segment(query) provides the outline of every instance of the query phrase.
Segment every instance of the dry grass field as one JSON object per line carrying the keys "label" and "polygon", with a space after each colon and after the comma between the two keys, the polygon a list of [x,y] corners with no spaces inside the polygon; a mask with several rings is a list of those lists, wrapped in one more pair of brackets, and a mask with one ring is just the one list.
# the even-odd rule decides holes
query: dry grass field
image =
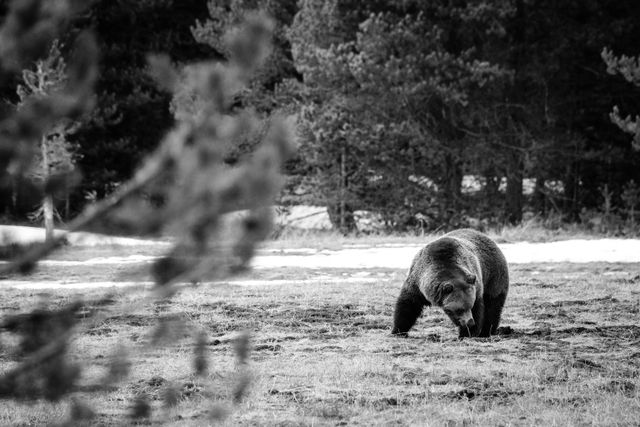
{"label": "dry grass field", "polygon": [[[109,293],[111,303],[102,309],[98,322],[92,317],[82,320],[71,350],[73,357],[85,365],[81,381],[71,398],[57,403],[0,400],[0,425],[24,426],[57,424],[67,419],[71,399],[84,401],[96,411],[89,425],[221,425],[338,426],[344,425],[517,426],[640,426],[640,264],[527,264],[511,266],[511,288],[503,318],[504,334],[487,339],[457,339],[457,332],[439,309],[427,309],[408,339],[389,336],[394,301],[406,271],[380,268],[363,271],[332,269],[266,269],[254,271],[241,278],[252,282],[204,283],[181,292],[169,300],[153,301],[144,289],[29,290],[5,288],[0,295],[1,317],[39,306],[59,306],[78,297],[88,301]],[[74,282],[147,280],[144,264],[43,266],[27,280],[63,279]],[[127,352],[132,363],[131,375],[106,388],[91,387],[103,376],[114,352]],[[55,257],[61,260],[86,259],[97,256],[140,254],[140,247],[81,250],[67,248]],[[160,319],[184,319],[186,327],[177,331],[174,339],[157,347],[150,346],[154,327]],[[208,374],[199,378],[194,372],[195,331],[206,330]],[[15,336],[5,331],[0,334],[0,371],[5,371],[15,364]],[[152,409],[150,419],[129,419],[133,400],[142,393],[150,398]],[[233,343],[241,332],[249,331],[251,352],[247,366],[238,363]],[[250,382],[242,401],[233,403],[234,389],[247,378]],[[169,388],[177,391],[177,405],[169,408],[162,404]]]}

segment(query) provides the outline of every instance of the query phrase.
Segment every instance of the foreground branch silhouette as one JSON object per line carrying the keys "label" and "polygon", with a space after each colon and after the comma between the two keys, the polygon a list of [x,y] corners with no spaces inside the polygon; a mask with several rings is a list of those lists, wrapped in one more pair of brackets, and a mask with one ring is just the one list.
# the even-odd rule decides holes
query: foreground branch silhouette
{"label": "foreground branch silhouette", "polygon": [[[150,73],[163,89],[176,93],[185,83],[184,74],[203,102],[201,110],[191,116],[181,118],[129,181],[123,184],[109,197],[87,208],[70,223],[67,232],[46,243],[30,248],[0,270],[3,276],[34,271],[39,261],[64,243],[69,232],[85,229],[114,230],[140,235],[173,235],[175,244],[150,268],[157,287],[147,299],[168,298],[185,285],[206,279],[227,277],[245,269],[255,250],[255,245],[268,235],[272,222],[270,206],[281,185],[280,167],[294,150],[293,130],[284,118],[273,118],[269,132],[256,151],[232,168],[223,163],[225,151],[247,130],[258,126],[258,120],[252,113],[234,108],[234,100],[269,53],[273,23],[262,14],[248,15],[242,25],[224,37],[231,56],[227,63],[202,63],[191,66],[188,75],[176,69],[165,55],[149,57]],[[76,301],[56,310],[39,310],[6,317],[0,324],[0,329],[20,336],[20,363],[0,376],[0,398],[57,400],[73,392],[82,367],[67,357],[68,344],[79,331],[100,323],[111,313],[133,309],[126,306],[109,307],[101,300],[85,302]],[[24,108],[2,122],[0,164],[13,174],[23,174],[32,160],[35,144],[51,124],[62,117],[74,117],[90,110],[96,71],[96,47],[90,35],[84,35],[77,44],[67,87]],[[130,369],[126,351],[116,351],[108,375],[94,388],[99,389],[125,377]],[[239,402],[248,384],[245,362],[248,354],[248,336],[241,335],[237,351],[243,372],[233,393],[233,402]],[[15,22],[28,7],[35,13],[47,9],[46,1],[14,1],[7,23]],[[194,356],[197,375],[206,372],[206,333],[197,330]],[[222,226],[221,215],[241,209],[246,212],[230,240]],[[161,344],[171,333],[170,322],[181,324],[180,319],[162,319],[154,331],[152,345]],[[86,419],[94,412],[77,400],[71,412],[72,422]],[[138,397],[130,414],[135,417],[149,416],[150,409],[144,397]],[[53,177],[43,184],[45,192],[55,192],[68,183],[58,177]],[[0,37],[18,39],[23,33],[2,31]],[[211,411],[214,418],[227,412],[217,407]],[[43,20],[51,18],[50,14],[40,13]],[[22,46],[21,42],[14,40],[13,45]],[[59,25],[59,18],[50,25]]]}

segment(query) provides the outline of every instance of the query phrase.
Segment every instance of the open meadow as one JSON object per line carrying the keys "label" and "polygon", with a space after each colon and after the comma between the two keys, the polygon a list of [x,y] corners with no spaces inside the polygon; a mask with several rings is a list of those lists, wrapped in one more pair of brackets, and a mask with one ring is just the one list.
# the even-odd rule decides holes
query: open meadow
{"label": "open meadow", "polygon": [[[640,424],[640,263],[527,263],[510,265],[511,287],[504,312],[501,335],[485,339],[457,339],[457,332],[440,309],[426,309],[408,338],[390,337],[394,303],[411,260],[407,258],[405,267],[336,268],[262,267],[226,282],[204,283],[187,288],[169,299],[151,300],[148,287],[113,287],[118,284],[149,282],[147,258],[160,254],[160,246],[66,247],[30,276],[6,278],[17,287],[4,287],[0,296],[1,317],[41,306],[56,307],[77,298],[88,302],[108,296],[99,308],[86,307],[70,352],[85,367],[73,399],[84,401],[96,412],[89,425],[206,425],[220,423],[224,425],[337,426],[344,425],[507,426],[511,425],[578,426],[635,426]],[[69,416],[69,399],[56,403],[0,400],[0,425],[31,426],[61,423]],[[113,353],[128,353],[132,368],[129,376],[107,387],[93,387],[105,373]],[[5,331],[0,334],[0,369],[4,372],[16,363],[16,336]],[[185,320],[169,341],[150,347],[159,319]],[[195,376],[193,357],[199,330],[205,332],[206,376]],[[149,397],[152,411],[149,419],[129,419],[132,403],[141,393]],[[249,333],[250,350],[248,364],[237,363],[236,338],[244,331]],[[249,379],[245,394],[234,403],[234,392]],[[174,390],[174,406],[166,408],[167,390]],[[49,290],[45,284],[60,280],[67,284]],[[276,250],[281,257],[305,254]],[[127,262],[108,262],[112,256]]]}

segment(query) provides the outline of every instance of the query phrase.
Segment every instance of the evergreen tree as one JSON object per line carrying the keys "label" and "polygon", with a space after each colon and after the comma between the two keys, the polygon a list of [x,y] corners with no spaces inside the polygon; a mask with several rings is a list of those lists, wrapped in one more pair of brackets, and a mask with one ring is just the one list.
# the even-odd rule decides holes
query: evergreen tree
{"label": "evergreen tree", "polygon": [[[285,78],[290,78],[296,74],[292,61],[288,41],[285,36],[285,29],[291,22],[296,9],[296,0],[277,1],[273,0],[209,0],[207,3],[209,18],[204,20],[197,20],[191,29],[195,41],[208,46],[224,61],[228,61],[230,56],[230,47],[226,45],[225,34],[238,25],[247,13],[261,13],[272,18],[274,23],[273,46],[262,67],[254,72],[248,85],[242,92],[237,94],[234,103],[237,107],[250,106],[262,119],[262,124],[255,129],[248,129],[239,144],[229,148],[226,157],[227,163],[236,163],[241,155],[250,152],[263,136],[269,124],[271,114],[280,114],[285,105],[277,99],[276,88]],[[202,102],[195,87],[189,84],[193,80],[193,75],[199,73],[197,64],[186,67],[182,70],[181,87],[172,99],[171,108],[175,118],[197,114],[202,108]]]}
{"label": "evergreen tree", "polygon": [[[636,57],[623,55],[619,57],[614,56],[613,52],[605,48],[602,52],[602,57],[607,66],[607,71],[611,74],[620,74],[629,82],[637,87],[640,87],[640,56]],[[640,150],[640,115],[633,117],[629,115],[622,117],[618,106],[614,106],[613,110],[610,115],[611,120],[622,130],[633,135],[633,145],[636,150]]]}
{"label": "evergreen tree", "polygon": [[405,227],[418,212],[436,221],[455,221],[461,205],[460,192],[465,154],[471,148],[469,131],[475,125],[469,121],[477,99],[508,74],[500,67],[485,60],[481,48],[484,41],[476,35],[492,31],[497,34],[502,10],[483,2],[460,8],[445,4],[388,1],[356,6],[351,2],[336,0],[329,2],[303,1],[289,33],[295,63],[304,80],[299,92],[304,94],[301,118],[304,135],[302,148],[312,165],[317,187],[322,189],[324,198],[334,216],[333,222],[346,232],[352,224],[349,214],[354,209],[367,209],[382,213],[389,226]]}
{"label": "evergreen tree", "polygon": [[98,0],[90,3],[85,12],[73,20],[75,29],[90,28],[96,32],[101,58],[101,70],[96,91],[96,109],[72,139],[79,144],[83,157],[77,161],[83,172],[82,190],[74,193],[76,211],[85,201],[82,194],[86,192],[95,192],[100,199],[111,192],[119,185],[129,179],[146,155],[152,151],[174,122],[170,109],[171,95],[158,89],[148,73],[147,55],[160,52],[167,54],[176,65],[208,59],[215,53],[204,45],[196,43],[191,35],[190,28],[196,18],[207,14],[206,2],[202,0],[126,0],[120,1]]}
{"label": "evergreen tree", "polygon": [[[64,119],[52,124],[40,138],[39,149],[34,158],[34,164],[29,174],[32,179],[40,183],[42,187],[52,180],[58,177],[70,174],[75,169],[74,148],[67,137],[77,129],[78,122]],[[46,58],[37,60],[33,69],[27,69],[22,72],[23,83],[18,86],[17,92],[20,98],[19,109],[28,102],[34,99],[44,99],[55,93],[62,91],[67,81],[66,65],[60,49],[59,41],[54,41]],[[46,233],[46,240],[50,241],[53,237],[54,229],[54,194],[45,190],[41,207],[38,210],[36,217],[43,217]]]}
{"label": "evergreen tree", "polygon": [[286,37],[286,28],[290,25],[297,9],[295,0],[209,0],[207,4],[209,13],[209,18],[203,21],[197,20],[195,24],[191,29],[194,39],[199,43],[207,45],[224,58],[229,59],[229,49],[225,45],[224,34],[239,23],[244,15],[251,12],[261,12],[271,17],[275,23],[273,48],[263,67],[253,75],[251,85],[243,95],[244,103],[251,106],[260,111],[270,112],[276,107],[273,90],[283,79],[294,76],[296,72],[291,57],[289,43]]}

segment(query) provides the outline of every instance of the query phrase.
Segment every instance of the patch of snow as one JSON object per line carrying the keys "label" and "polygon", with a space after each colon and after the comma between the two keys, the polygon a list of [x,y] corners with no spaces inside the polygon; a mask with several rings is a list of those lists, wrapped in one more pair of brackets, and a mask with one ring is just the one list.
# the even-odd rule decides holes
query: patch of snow
{"label": "patch of snow", "polygon": [[[10,226],[4,225],[0,227],[0,245],[21,244],[27,245],[44,241],[45,237],[45,230],[41,228],[21,226]],[[61,230],[54,230],[54,235],[58,236],[63,233]]]}
{"label": "patch of snow", "polygon": [[[112,265],[117,264],[119,265],[128,264],[151,263],[159,257],[140,255],[130,255],[121,257],[117,256],[113,257],[98,257],[85,260],[54,260],[46,259],[39,261],[38,265],[49,266],[76,266],[99,265]],[[8,261],[0,261],[0,265],[8,264]]]}
{"label": "patch of snow", "polygon": [[540,263],[544,262],[555,263],[561,262],[582,263],[596,262],[627,263],[640,262],[640,239],[610,239],[588,240],[576,239],[572,240],[543,243],[532,243],[524,242],[509,244],[499,245],[503,251],[508,262],[517,264],[524,263]]}
{"label": "patch of snow", "polygon": [[213,284],[225,284],[241,286],[252,286],[275,285],[294,285],[303,284],[301,285],[324,283],[372,283],[378,281],[378,279],[366,277],[328,277],[320,277],[313,279],[291,280],[286,279],[264,280],[236,280],[216,282],[210,282]]}
{"label": "patch of snow", "polygon": [[425,246],[425,243],[381,243],[372,245],[366,244],[347,244],[342,247],[347,248],[369,248],[373,247],[380,248],[387,248],[385,247],[394,248],[402,248],[413,247],[419,249]]}
{"label": "patch of snow", "polygon": [[[353,272],[341,272],[344,277],[322,274],[312,279],[292,280],[237,280],[218,282],[242,286],[274,285],[283,284],[311,284],[324,282],[347,283],[355,282],[360,283],[376,282],[376,278],[372,277],[366,269],[384,268],[401,269],[408,269],[415,255],[423,245],[409,244],[402,246],[392,245],[369,247],[351,247],[338,250],[325,250],[301,253],[293,250],[284,254],[265,251],[253,259],[252,264],[255,269],[270,269],[288,267],[314,269],[345,269]],[[572,240],[544,243],[531,243],[525,242],[499,245],[510,264],[534,263],[588,263],[593,262],[640,263],[640,239],[616,239],[582,240]],[[76,289],[108,287],[152,286],[151,282],[100,282],[46,281],[25,281],[1,280],[0,287],[5,286],[23,289],[37,289],[60,288]],[[155,257],[140,255],[133,255],[124,257],[104,257],[78,261],[44,260],[43,265],[70,265],[133,264],[153,261]]]}
{"label": "patch of snow", "polygon": [[[67,289],[71,290],[84,289],[137,287],[148,289],[153,287],[155,283],[147,281],[135,282],[129,281],[117,282],[113,281],[97,282],[89,282],[45,281],[5,280],[0,283],[2,287],[23,290]],[[289,280],[285,279],[265,280],[233,280],[209,282],[203,282],[200,286],[217,285],[252,286],[303,285],[323,283],[372,283],[377,281],[378,279],[366,277],[336,277],[322,276],[314,279]]]}
{"label": "patch of snow", "polygon": [[363,210],[355,210],[353,214],[356,227],[359,232],[372,232],[384,229],[385,225],[381,214],[369,211]]}
{"label": "patch of snow", "polygon": [[379,247],[375,248],[348,248],[340,250],[324,250],[313,255],[257,256],[252,261],[252,267],[257,269],[266,268],[292,267],[318,269],[327,268],[355,268],[359,269],[366,268],[408,268],[417,251],[416,247],[383,248]]}
{"label": "patch of snow", "polygon": [[[268,269],[290,267],[314,269],[332,268],[353,269],[385,268],[404,269],[409,267],[414,257],[423,245],[412,244],[403,246],[348,247],[340,250],[313,250],[308,248],[301,251],[297,249],[278,251],[262,251],[251,261],[254,269]],[[628,239],[602,239],[600,240],[573,240],[543,243],[531,243],[525,242],[499,245],[509,264],[544,263],[560,263],[564,262],[577,263],[602,262],[621,263],[631,263],[640,262],[640,240]],[[131,255],[129,256],[99,257],[81,261],[69,260],[42,260],[41,264],[47,266],[110,265],[117,264],[133,264],[153,262],[158,257],[143,255]]]}
{"label": "patch of snow", "polygon": [[410,182],[415,183],[423,187],[436,191],[438,190],[438,187],[436,183],[431,179],[427,177],[423,176],[413,175],[409,175],[408,179]]}
{"label": "patch of snow", "polygon": [[[606,262],[631,263],[640,262],[640,240],[634,239],[601,239],[599,240],[572,240],[544,243],[531,243],[525,242],[499,245],[509,263],[513,264],[534,263],[557,263],[568,262],[575,263]],[[347,248],[336,251],[327,250],[311,255],[290,255],[282,256],[266,255],[255,257],[252,263],[254,268],[272,268],[291,267],[319,269],[324,268],[353,268],[357,269],[376,268],[408,268],[421,245],[401,246],[373,247],[365,248]]]}
{"label": "patch of snow", "polygon": [[[149,245],[168,245],[168,243],[151,240],[140,239],[124,237],[110,236],[86,232],[74,232],[67,235],[67,241],[72,245],[86,246],[109,245],[122,245],[126,246]],[[45,232],[44,228],[24,226],[4,225],[0,225],[0,245],[6,245],[15,244],[26,245],[45,241]],[[53,231],[55,236],[60,236],[66,232],[58,229]]]}
{"label": "patch of snow", "polygon": [[88,246],[111,245],[131,246],[146,245],[153,245],[168,246],[172,243],[162,241],[154,240],[133,238],[114,236],[103,235],[94,233],[84,232],[73,232],[66,238],[71,245]]}
{"label": "patch of snow", "polygon": [[154,256],[138,255],[129,255],[131,256],[101,257],[92,258],[85,260],[43,260],[38,263],[42,265],[57,266],[70,266],[93,265],[132,264],[152,262],[158,258]]}
{"label": "patch of snow", "polygon": [[70,282],[62,280],[60,281],[38,281],[16,280],[3,280],[0,285],[5,288],[9,288],[29,290],[54,289],[82,289],[113,288],[138,287],[145,288],[149,288],[153,286],[153,282],[146,282],[120,281],[116,282],[112,281],[98,282]]}
{"label": "patch of snow", "polygon": [[313,248],[284,248],[280,249],[272,248],[266,248],[258,250],[262,253],[275,253],[292,254],[290,253],[299,254],[314,254],[318,252],[318,250]]}
{"label": "patch of snow", "polygon": [[319,206],[312,206],[299,205],[295,206],[290,206],[285,209],[275,209],[276,213],[276,217],[275,221],[277,226],[299,229],[312,230],[331,230],[333,227],[329,219],[327,208]]}
{"label": "patch of snow", "polygon": [[474,175],[464,175],[462,179],[461,186],[461,192],[464,194],[472,194],[481,191],[485,184],[485,178]]}
{"label": "patch of snow", "polygon": [[[271,207],[276,227],[288,229],[315,230],[331,230],[333,227],[330,221],[327,208],[322,206],[296,205],[291,206],[275,206]],[[222,220],[225,228],[231,228],[236,226],[242,218],[246,217],[248,210],[239,210],[224,215]]]}
{"label": "patch of snow", "polygon": [[[486,178],[476,175],[464,175],[461,184],[461,192],[464,194],[473,194],[482,190],[486,184]],[[523,178],[523,195],[533,195],[537,181],[537,178]],[[550,191],[556,193],[560,193],[564,191],[564,185],[562,181],[554,180],[549,180],[544,183],[545,188]],[[498,187],[498,191],[502,192],[506,191],[507,180],[506,177],[501,177]]]}

